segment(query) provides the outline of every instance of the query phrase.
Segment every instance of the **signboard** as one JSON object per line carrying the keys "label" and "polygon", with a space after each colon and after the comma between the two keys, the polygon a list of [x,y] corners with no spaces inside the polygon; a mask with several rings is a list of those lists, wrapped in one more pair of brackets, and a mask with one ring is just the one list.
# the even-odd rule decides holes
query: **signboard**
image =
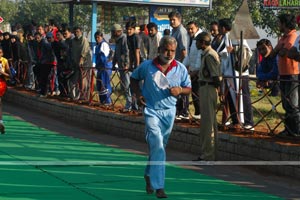
{"label": "signboard", "polygon": [[158,5],[177,6],[196,7],[210,7],[210,0],[175,0],[177,1],[171,0],[52,0],[53,3],[72,3],[70,2],[77,3],[97,2],[104,2],[118,4],[124,3],[125,4],[141,4]]}
{"label": "signboard", "polygon": [[113,2],[121,2],[132,3],[139,4],[137,3],[143,4],[147,4],[162,5],[179,6],[188,6],[205,7],[209,7],[209,0],[175,0],[177,1],[171,0],[128,0],[116,0]]}
{"label": "signboard", "polygon": [[278,9],[281,8],[281,9],[284,8],[299,8],[300,6],[300,0],[263,0],[263,7],[266,8]]}
{"label": "signboard", "polygon": [[157,6],[150,6],[150,22],[156,23],[158,27],[158,31],[162,33],[163,36],[163,31],[166,29],[170,29],[171,31],[172,27],[170,25],[170,24],[168,16],[169,13],[175,10],[181,11],[180,8],[175,7]]}
{"label": "signboard", "polygon": [[0,22],[1,24],[4,20],[0,15]]}

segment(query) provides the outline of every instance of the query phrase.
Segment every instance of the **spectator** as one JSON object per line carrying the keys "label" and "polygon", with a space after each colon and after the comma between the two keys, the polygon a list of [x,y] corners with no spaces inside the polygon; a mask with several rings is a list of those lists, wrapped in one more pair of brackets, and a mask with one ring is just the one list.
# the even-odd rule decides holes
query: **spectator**
{"label": "spectator", "polygon": [[189,72],[192,83],[192,98],[195,111],[194,115],[191,116],[195,119],[200,120],[201,117],[200,112],[200,93],[199,89],[198,78],[199,70],[201,66],[201,56],[202,50],[200,49],[198,50],[196,46],[196,40],[194,40],[202,31],[199,27],[197,23],[193,21],[192,21],[187,24],[187,30],[190,37],[188,56],[184,59],[183,63],[187,68]]}
{"label": "spectator", "polygon": [[91,51],[89,43],[86,37],[83,36],[82,28],[80,27],[74,27],[73,31],[75,36],[72,40],[71,45],[71,59],[72,69],[74,70],[74,74],[72,77],[72,82],[76,82],[80,84],[75,84],[75,87],[73,87],[73,91],[70,92],[71,98],[77,100],[81,97],[82,91],[86,91],[88,89],[89,85],[90,84],[85,84],[82,75],[83,74],[91,73],[89,68],[92,67]]}
{"label": "spectator", "polygon": [[[293,59],[298,62],[298,66],[300,70],[300,36],[299,34],[292,48],[290,49],[289,49],[288,53],[288,57],[292,59]],[[296,20],[296,22],[298,26],[299,29],[300,27],[300,15],[297,15]],[[300,95],[300,87],[298,87],[298,95]],[[300,75],[299,73],[298,79],[300,82]],[[297,98],[299,98],[299,102],[300,101],[300,97]],[[300,106],[300,102],[299,103]]]}
{"label": "spectator", "polygon": [[218,96],[217,91],[219,88],[221,81],[221,67],[220,63],[219,56],[216,51],[212,49],[210,45],[211,41],[211,37],[209,33],[205,32],[201,32],[196,38],[195,37],[197,48],[203,50],[201,61],[201,67],[199,71],[199,79],[200,93],[206,95],[200,95],[200,108],[203,113],[206,113],[202,117],[200,121],[201,124],[200,129],[201,153],[200,157],[196,160],[215,160],[216,157],[215,154],[216,153],[215,148],[217,137],[217,122],[216,118],[217,100]]}
{"label": "spectator", "polygon": [[36,64],[34,58],[34,49],[33,51],[35,41],[34,40],[34,36],[32,33],[28,33],[26,36],[26,39],[25,46],[27,50],[28,56],[28,64],[27,77],[27,81],[25,87],[26,89],[30,90],[34,90],[35,88],[35,82],[36,78],[33,71],[33,68]]}
{"label": "spectator", "polygon": [[142,62],[148,59],[149,51],[149,32],[146,24],[142,24],[144,25],[140,25],[140,28],[139,37],[141,41],[140,52],[140,62]]}
{"label": "spectator", "polygon": [[[136,29],[136,22],[134,21],[130,21],[126,23],[127,39],[127,43],[129,51],[129,76],[131,76],[132,71],[140,65],[141,60],[141,51],[142,41],[138,34],[135,33]],[[127,112],[131,110],[135,110],[135,111],[139,112],[139,109],[136,101],[130,97],[131,98],[130,107],[132,107],[128,110],[129,109],[123,109],[122,112]],[[131,96],[132,94],[131,88],[129,82],[129,86],[128,95]]]}
{"label": "spectator", "polygon": [[124,92],[125,90],[125,95],[126,103],[124,108],[119,111],[124,112],[130,112],[132,108],[132,100],[131,93],[129,89],[131,72],[129,70],[129,51],[128,47],[126,34],[124,34],[121,25],[117,24],[114,24],[111,28],[111,36],[112,36],[116,43],[115,49],[115,53],[113,59],[113,67],[115,67],[117,63],[120,75],[121,87]]}
{"label": "spectator", "polygon": [[285,120],[284,118],[285,129],[278,134],[278,136],[291,136],[293,137],[300,136],[300,121],[299,98],[299,94],[298,90],[299,84],[299,71],[298,62],[291,58],[287,57],[288,51],[292,48],[295,43],[297,37],[296,28],[296,20],[294,15],[290,14],[280,14],[278,17],[278,23],[280,32],[284,34],[279,40],[277,44],[270,55],[274,57],[278,55],[278,66],[280,78],[280,85],[281,93],[282,105],[285,111]]}
{"label": "spectator", "polygon": [[148,59],[153,59],[158,56],[158,49],[159,43],[162,37],[161,33],[159,32],[158,31],[158,27],[156,23],[150,22],[147,26],[149,33],[149,46]]}
{"label": "spectator", "polygon": [[2,32],[0,30],[0,47],[3,47],[1,46],[3,39],[4,41],[4,37]]}
{"label": "spectator", "polygon": [[18,65],[16,64],[20,61],[28,61],[28,54],[25,47],[23,43],[21,43],[18,36],[16,35],[11,35],[10,39],[11,41],[12,57],[16,67]]}
{"label": "spectator", "polygon": [[57,42],[58,41],[57,37],[56,33],[57,35],[58,30],[58,26],[54,19],[49,19],[49,31],[47,32],[51,32],[53,36],[54,40],[55,41]]}
{"label": "spectator", "polygon": [[46,97],[48,92],[49,84],[49,80],[48,78],[52,68],[56,65],[56,58],[53,50],[50,44],[43,39],[41,33],[37,32],[35,34],[35,44],[33,49],[34,55],[34,63],[36,63],[36,65],[34,68],[34,72],[37,78],[39,87],[39,97]]}
{"label": "spectator", "polygon": [[164,29],[163,34],[163,36],[167,36],[171,35],[171,33],[170,29]]}
{"label": "spectator", "polygon": [[0,82],[1,86],[0,93],[0,130],[1,134],[4,134],[5,132],[5,127],[3,123],[2,114],[2,97],[4,94],[6,90],[6,82],[10,77],[10,70],[9,66],[8,61],[7,59],[3,57],[3,50],[0,46],[0,77],[1,81]]}
{"label": "spectator", "polygon": [[12,59],[12,54],[11,43],[11,39],[10,41],[11,34],[8,32],[4,32],[3,35],[4,38],[2,42],[1,43],[2,48],[3,52],[3,57],[9,60]]}
{"label": "spectator", "polygon": [[43,25],[38,25],[36,28],[36,32],[40,33],[43,39],[46,39],[46,33]]}
{"label": "spectator", "polygon": [[273,47],[269,39],[262,39],[257,42],[256,46],[259,53],[262,57],[262,59],[257,68],[256,75],[258,79],[257,83],[257,87],[260,88],[270,88],[271,90],[270,96],[277,96],[279,92],[279,85],[277,81],[279,76],[278,71],[277,57],[271,57],[270,55],[273,49]]}
{"label": "spectator", "polygon": [[[168,198],[164,190],[165,168],[164,163],[166,159],[166,154],[165,150],[174,122],[176,111],[176,107],[177,96],[181,94],[189,95],[191,88],[191,84],[186,67],[182,64],[174,59],[177,43],[174,37],[166,36],[160,40],[159,56],[153,60],[149,60],[142,63],[133,73],[131,77],[132,85],[136,99],[140,100],[143,99],[140,104],[145,103],[144,113],[146,129],[145,127],[146,140],[149,148],[149,163],[146,167],[145,171],[146,191],[149,194],[153,193],[155,189],[157,198]],[[168,83],[164,85],[159,84],[159,78],[165,79]],[[139,84],[143,79],[144,81],[143,89],[141,95]],[[162,162],[156,165],[155,162]]]}
{"label": "spectator", "polygon": [[135,33],[136,26],[136,22],[132,21],[130,21],[126,23],[127,41],[127,43],[129,51],[129,70],[131,71],[138,67],[140,63],[141,54],[140,52],[141,44],[141,40],[138,34]]}
{"label": "spectator", "polygon": [[20,42],[19,37],[16,35],[11,35],[10,40],[11,40],[11,44],[12,56],[13,65],[17,72],[17,76],[16,78],[19,84],[25,84],[25,74],[23,74],[26,70],[27,72],[28,64],[28,53],[26,49],[24,44]]}
{"label": "spectator", "polygon": [[110,79],[112,72],[112,61],[107,57],[109,57],[110,49],[109,45],[105,40],[102,33],[100,31],[96,31],[94,35],[96,41],[95,54],[94,53],[95,59],[97,72],[96,79],[96,84],[99,95],[100,103],[108,105],[112,104],[110,96],[112,91],[112,89],[110,83]]}
{"label": "spectator", "polygon": [[212,38],[214,38],[219,35],[218,24],[218,22],[216,21],[214,21],[210,23],[210,31]]}
{"label": "spectator", "polygon": [[48,42],[51,46],[53,50],[57,61],[57,65],[54,65],[51,69],[49,80],[50,82],[50,89],[49,93],[52,97],[54,95],[59,96],[60,94],[59,85],[58,81],[57,70],[58,64],[61,64],[60,54],[60,50],[61,51],[59,42],[54,39],[54,36],[52,32],[48,32],[46,35],[46,38]]}
{"label": "spectator", "polygon": [[[235,65],[235,76],[240,76],[241,74],[241,79],[236,79],[237,87],[237,92],[238,96],[237,96],[239,108],[237,109],[239,112],[240,122],[244,129],[254,131],[254,127],[253,114],[251,99],[250,94],[250,90],[249,81],[250,83],[249,74],[249,61],[252,56],[252,52],[247,42],[248,41],[244,39],[243,41],[243,45],[244,46],[240,47],[241,44],[239,43],[235,45],[234,44],[235,48],[241,49],[243,52],[243,58],[238,58],[237,63],[233,64]],[[235,50],[234,53],[240,52]],[[239,96],[241,97],[243,98],[239,98]]]}
{"label": "spectator", "polygon": [[66,64],[66,68],[72,68],[72,41],[74,38],[74,33],[73,35],[72,31],[69,27],[65,27],[62,31],[63,31],[63,35],[65,40],[65,44],[67,45],[67,53],[65,54]]}
{"label": "spectator", "polygon": [[[172,36],[176,39],[177,43],[177,45],[175,59],[179,61],[179,62],[183,62],[184,58],[187,56],[189,40],[187,31],[184,27],[181,22],[182,18],[181,14],[177,11],[172,11],[174,12],[169,13],[168,18],[169,16],[170,26],[173,28],[171,36]],[[189,107],[189,97],[183,94],[179,97],[179,99],[177,103],[177,115],[176,119],[178,120],[185,119],[189,119],[188,109]]]}
{"label": "spectator", "polygon": [[58,90],[59,92],[56,91],[55,95],[67,96],[66,89],[63,83],[63,78],[62,74],[64,71],[64,70],[68,69],[69,66],[67,66],[67,60],[69,49],[68,45],[66,44],[65,39],[63,36],[63,32],[62,30],[58,30],[56,34],[58,41],[56,44],[57,44],[54,50],[55,53],[57,58],[57,72],[58,86],[59,86]]}
{"label": "spectator", "polygon": [[232,76],[236,76],[236,72],[234,69],[231,58],[231,54],[233,50],[232,42],[229,38],[229,32],[231,31],[232,25],[231,21],[228,19],[220,19],[218,23],[219,24],[218,28],[219,34],[216,36],[214,38],[211,45],[214,50],[219,54],[221,61],[222,76],[229,76],[224,78],[224,81],[222,87],[222,100],[224,103],[222,121],[223,124],[228,125],[232,122],[229,121],[230,117],[234,126],[239,126],[238,109],[238,105],[236,93],[237,93],[238,81]]}

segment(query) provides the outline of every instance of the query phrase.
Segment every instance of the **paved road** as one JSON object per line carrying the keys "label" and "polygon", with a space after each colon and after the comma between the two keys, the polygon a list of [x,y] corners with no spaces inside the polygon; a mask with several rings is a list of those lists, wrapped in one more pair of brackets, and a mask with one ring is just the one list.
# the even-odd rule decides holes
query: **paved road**
{"label": "paved road", "polygon": [[[187,168],[196,172],[229,182],[251,188],[265,193],[270,194],[287,199],[300,199],[300,181],[294,180],[291,178],[277,176],[261,171],[255,170],[249,167],[233,166],[188,166]],[[136,154],[145,155],[147,154],[147,148],[145,143],[138,142],[127,138],[120,138],[112,136],[107,133],[102,133],[96,132],[87,128],[78,127],[73,124],[67,124],[59,119],[53,119],[38,113],[33,113],[27,110],[5,103],[4,106],[4,112],[10,115],[16,116],[39,127],[42,127],[51,131],[57,132],[63,135],[81,139],[86,141],[90,141],[106,145],[110,147],[122,149]],[[176,161],[191,160],[197,156],[188,153],[184,153],[168,149],[168,160]],[[168,170],[167,175],[168,177]]]}

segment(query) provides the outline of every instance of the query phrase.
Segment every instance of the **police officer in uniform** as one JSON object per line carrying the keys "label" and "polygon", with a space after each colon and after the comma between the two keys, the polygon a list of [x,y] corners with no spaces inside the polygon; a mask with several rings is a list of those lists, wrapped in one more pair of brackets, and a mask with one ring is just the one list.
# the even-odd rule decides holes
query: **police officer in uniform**
{"label": "police officer in uniform", "polygon": [[201,67],[199,71],[199,80],[200,94],[207,94],[205,95],[200,95],[200,109],[203,114],[200,121],[200,131],[201,151],[201,155],[196,160],[215,160],[217,135],[217,126],[216,113],[217,105],[218,91],[221,81],[221,68],[219,56],[215,50],[211,46],[211,38],[210,34],[206,32],[201,32],[195,39],[197,48],[202,50],[201,61]]}

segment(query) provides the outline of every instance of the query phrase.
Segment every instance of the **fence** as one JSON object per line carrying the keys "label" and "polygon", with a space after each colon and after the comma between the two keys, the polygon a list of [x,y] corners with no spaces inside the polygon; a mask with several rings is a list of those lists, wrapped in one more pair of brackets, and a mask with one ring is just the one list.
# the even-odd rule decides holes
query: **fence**
{"label": "fence", "polygon": [[[253,115],[255,132],[258,133],[271,136],[280,131],[283,127],[283,123],[285,115],[282,106],[282,102],[280,96],[272,96],[271,94],[274,86],[278,87],[279,81],[275,81],[273,86],[266,88],[256,88],[257,79],[253,77],[249,79],[249,77],[223,77],[223,80],[235,79],[242,80],[244,79],[248,82],[250,90],[248,95],[251,95],[251,108]],[[72,99],[65,97],[50,97],[52,98],[56,98],[62,101],[72,101],[79,104],[84,104],[95,107],[97,109],[102,109],[114,111],[118,111],[124,107],[126,102],[125,97],[126,91],[123,90],[123,82],[121,81],[119,69],[114,69],[110,77],[111,92],[109,96],[111,100],[110,104],[101,103],[98,97],[104,94],[95,87],[97,81],[96,74],[96,69],[91,67],[89,68],[82,68],[81,71],[82,82],[80,84],[80,97],[76,99]],[[227,126],[233,115],[242,116],[243,112],[243,109],[237,109],[236,113],[232,113],[224,118],[224,102],[218,101],[217,118],[220,129],[234,131],[240,131],[243,126]],[[199,126],[201,120],[196,120],[191,117],[191,114],[194,110],[192,99],[190,97],[189,108],[190,119],[180,121],[180,123],[185,123],[194,126]],[[242,84],[237,85],[239,86],[229,85],[229,88],[240,88],[234,90],[236,97],[236,105],[240,107],[240,98],[244,95],[241,88]],[[239,116],[239,125],[242,125],[243,119]],[[141,114],[138,112],[132,111],[127,114]],[[228,95],[228,90],[224,92],[224,96]],[[298,89],[297,87],[292,89]],[[26,80],[22,78],[21,80]]]}

